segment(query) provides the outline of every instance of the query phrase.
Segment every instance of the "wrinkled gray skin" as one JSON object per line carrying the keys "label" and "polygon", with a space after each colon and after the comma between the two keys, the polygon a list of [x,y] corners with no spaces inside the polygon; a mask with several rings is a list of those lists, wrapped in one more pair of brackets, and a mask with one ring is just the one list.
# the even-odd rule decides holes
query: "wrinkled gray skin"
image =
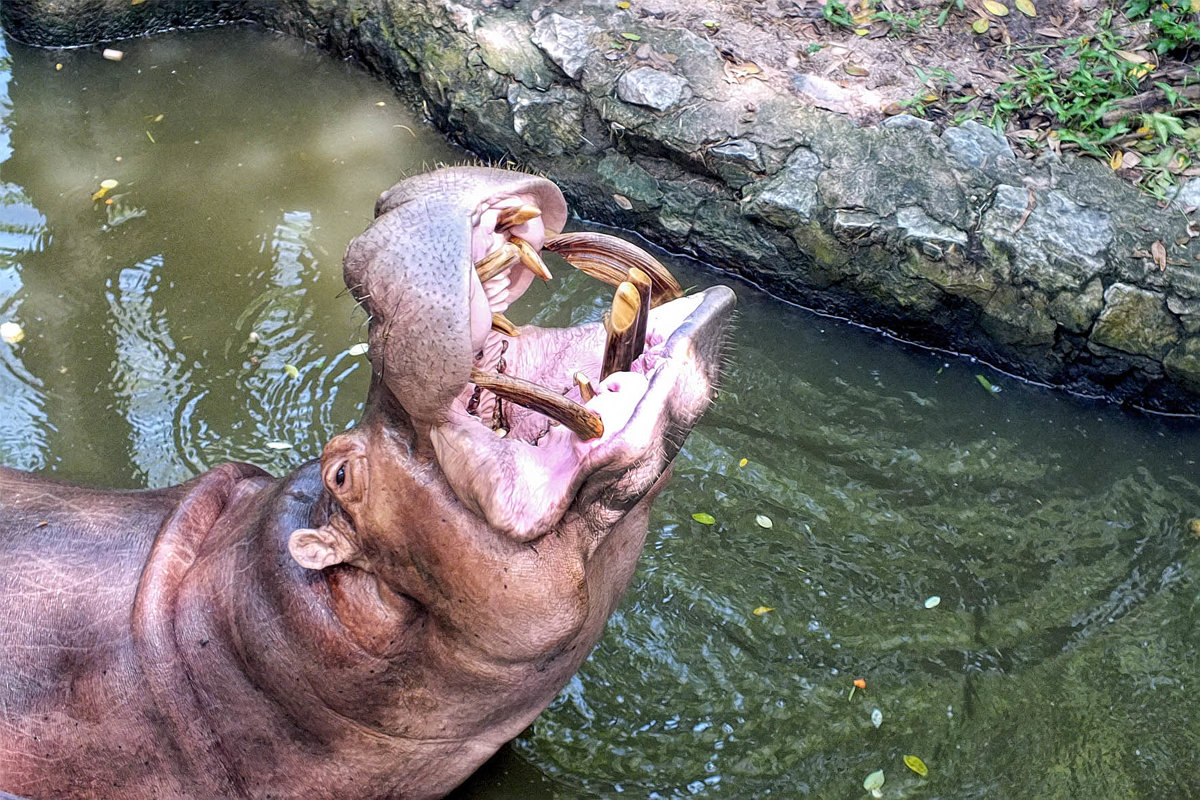
{"label": "wrinkled gray skin", "polygon": [[[683,439],[710,401],[733,294],[722,287],[663,306],[652,315],[649,351],[631,372],[610,377],[590,405],[605,414],[606,435],[587,444],[535,414],[516,409],[505,440],[462,410],[474,351],[495,352],[500,335],[488,332],[471,263],[496,237],[487,227],[495,205],[534,197],[551,231],[566,217],[560,194],[546,180],[469,167],[405,181],[381,198],[377,220],[347,251],[347,281],[369,310],[374,377],[363,421],[327,444],[320,459],[279,480],[247,464],[225,464],[181,486],[152,491],[116,492],[74,486],[11,470],[0,470],[0,789],[30,798],[434,798],[450,790],[541,712],[590,652],[629,581],[646,534],[649,508]],[[598,325],[555,332],[528,327],[509,345],[509,371],[565,391],[576,368],[595,374],[603,339]],[[524,493],[543,496],[515,503],[538,519],[521,520],[496,508]]]}

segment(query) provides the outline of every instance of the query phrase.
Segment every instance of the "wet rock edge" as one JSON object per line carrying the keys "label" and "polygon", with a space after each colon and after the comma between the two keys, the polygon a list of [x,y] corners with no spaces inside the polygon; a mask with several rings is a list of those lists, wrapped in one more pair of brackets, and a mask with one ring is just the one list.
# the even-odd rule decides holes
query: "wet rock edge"
{"label": "wet rock edge", "polygon": [[877,127],[857,127],[842,115],[813,106],[837,104],[840,87],[824,82],[815,98],[810,75],[747,76],[698,34],[594,0],[523,1],[511,9],[445,0],[298,0],[201,3],[184,0],[7,0],[0,7],[4,29],[19,41],[53,47],[92,45],[170,29],[246,21],[299,36],[339,57],[353,58],[403,92],[413,92],[440,128],[483,157],[552,175],[582,218],[636,231],[666,249],[691,254],[801,305],[877,327],[911,342],[968,353],[1028,379],[1162,413],[1200,413],[1200,245],[1189,231],[1188,188],[1166,209],[1094,160],[1047,155],[1035,162],[1016,158],[1004,138],[976,122],[939,132],[924,120],[898,116]]}

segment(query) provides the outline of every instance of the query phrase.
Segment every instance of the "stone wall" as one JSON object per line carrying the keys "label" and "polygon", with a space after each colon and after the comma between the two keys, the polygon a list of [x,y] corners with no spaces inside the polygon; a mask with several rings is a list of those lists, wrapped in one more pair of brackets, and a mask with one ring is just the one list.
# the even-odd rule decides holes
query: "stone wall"
{"label": "stone wall", "polygon": [[172,0],[4,0],[0,13],[11,36],[50,47],[93,43],[185,25],[248,20],[304,37],[337,55],[354,57],[399,88],[416,92],[440,127],[484,158],[545,172],[563,187],[574,209],[585,218],[633,230],[670,250],[687,252],[798,303],[889,330],[905,339],[972,354],[1037,381],[1160,411],[1200,413],[1200,245],[1192,241],[1188,213],[1200,200],[1187,186],[1173,205],[1164,209],[1095,161],[1048,155],[1035,163],[1015,157],[1005,138],[974,122],[940,132],[926,121],[900,115],[877,127],[858,127],[836,113],[814,109],[796,88],[739,74],[705,38],[604,1],[566,0],[485,6],[478,0],[301,0],[206,3]]}

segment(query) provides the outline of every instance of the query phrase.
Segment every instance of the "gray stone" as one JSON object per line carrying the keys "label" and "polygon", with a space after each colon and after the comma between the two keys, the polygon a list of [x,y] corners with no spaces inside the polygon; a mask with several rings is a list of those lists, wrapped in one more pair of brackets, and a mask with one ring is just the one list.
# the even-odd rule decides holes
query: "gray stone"
{"label": "gray stone", "polygon": [[600,177],[617,193],[632,201],[639,202],[650,207],[658,207],[662,203],[663,194],[656,179],[646,170],[623,155],[615,152],[608,152],[598,165],[597,170]]}
{"label": "gray stone", "polygon": [[589,56],[597,49],[590,43],[590,37],[600,31],[596,27],[567,18],[551,12],[536,23],[532,41],[569,77],[575,80],[579,79]]}
{"label": "gray stone", "polygon": [[1200,337],[1191,337],[1170,351],[1163,360],[1164,367],[1168,375],[1193,392],[1200,393]]}
{"label": "gray stone", "polygon": [[806,148],[797,148],[787,160],[785,165],[775,177],[754,185],[743,201],[744,212],[782,228],[793,228],[811,219],[818,205],[816,179],[822,168],[819,160],[815,153]]}
{"label": "gray stone", "polygon": [[849,238],[857,238],[868,234],[880,227],[882,220],[878,215],[871,212],[847,209],[838,209],[835,214],[833,225],[835,232]]}
{"label": "gray stone", "polygon": [[1194,298],[1183,298],[1171,294],[1167,298],[1167,308],[1178,317],[1185,330],[1189,334],[1195,334],[1200,333],[1200,299]]}
{"label": "gray stone", "polygon": [[665,111],[683,99],[688,80],[680,76],[660,71],[651,67],[640,67],[624,73],[617,82],[617,96],[628,103],[645,106],[661,111]]}
{"label": "gray stone", "polygon": [[907,129],[914,129],[929,133],[934,131],[936,126],[931,121],[923,119],[907,114],[900,114],[895,116],[886,118],[882,124],[884,128]]}
{"label": "gray stone", "polygon": [[1200,207],[1200,180],[1192,178],[1180,188],[1172,200],[1172,204],[1182,209],[1191,209]]}
{"label": "gray stone", "polygon": [[1056,322],[1067,331],[1078,334],[1086,333],[1096,319],[1103,307],[1104,301],[1102,281],[1098,278],[1091,281],[1082,292],[1070,290],[1058,293],[1050,303],[1049,309]]}
{"label": "gray stone", "polygon": [[1015,161],[1015,155],[1006,139],[993,129],[973,121],[966,121],[961,126],[948,128],[942,134],[942,138],[951,154],[959,160],[971,166],[982,167],[986,161],[1002,159]]}
{"label": "gray stone", "polygon": [[1003,184],[997,187],[992,206],[984,216],[980,230],[985,246],[1008,254],[1013,275],[1029,280],[1045,291],[1054,292],[1080,288],[1106,268],[1106,253],[1113,240],[1112,221],[1108,213],[1077,204],[1058,191],[1049,191],[1031,200],[1029,190]]}
{"label": "gray stone", "polygon": [[507,98],[513,119],[513,129],[531,147],[550,156],[561,155],[567,143],[577,136],[583,125],[583,100],[578,92],[562,86],[555,86],[544,92],[530,89],[519,83],[512,83],[509,89]]}
{"label": "gray stone", "polygon": [[1047,302],[1043,293],[1006,285],[998,287],[985,303],[981,323],[986,331],[998,341],[1020,347],[1048,346],[1054,342],[1057,326],[1047,307]]}
{"label": "gray stone", "polygon": [[485,20],[476,27],[475,32],[479,55],[489,68],[500,75],[510,76],[526,86],[546,90],[553,84],[555,77],[553,69],[539,50],[531,45],[528,36],[522,36],[511,25]]}
{"label": "gray stone", "polygon": [[896,223],[904,232],[906,237],[935,244],[940,247],[956,244],[965,248],[968,242],[968,236],[964,231],[936,222],[916,206],[907,206],[897,210],[895,217]]}
{"label": "gray stone", "polygon": [[1180,326],[1166,308],[1163,295],[1122,283],[1115,283],[1107,289],[1104,295],[1104,307],[1089,338],[1091,342],[1127,353],[1145,356],[1161,361],[1166,353],[1180,341]]}

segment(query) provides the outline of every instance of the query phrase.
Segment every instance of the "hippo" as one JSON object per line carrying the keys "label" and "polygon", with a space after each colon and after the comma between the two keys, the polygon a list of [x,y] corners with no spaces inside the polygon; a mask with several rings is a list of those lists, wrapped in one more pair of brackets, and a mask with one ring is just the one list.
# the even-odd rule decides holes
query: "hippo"
{"label": "hippo", "polygon": [[[542,712],[590,653],[630,581],[647,533],[650,505],[668,478],[672,460],[714,396],[735,295],[722,285],[685,297],[653,257],[611,236],[561,232],[568,212],[560,191],[545,178],[483,167],[456,167],[407,178],[380,196],[373,223],[347,247],[345,283],[366,312],[372,376],[361,420],[326,443],[319,458],[278,479],[251,464],[223,464],[179,486],[141,491],[92,489],[0,467],[0,790],[35,800],[69,798],[437,798],[452,789]],[[560,329],[512,325],[504,313],[533,280],[549,278],[547,250],[616,287],[613,309],[604,321]]]}

